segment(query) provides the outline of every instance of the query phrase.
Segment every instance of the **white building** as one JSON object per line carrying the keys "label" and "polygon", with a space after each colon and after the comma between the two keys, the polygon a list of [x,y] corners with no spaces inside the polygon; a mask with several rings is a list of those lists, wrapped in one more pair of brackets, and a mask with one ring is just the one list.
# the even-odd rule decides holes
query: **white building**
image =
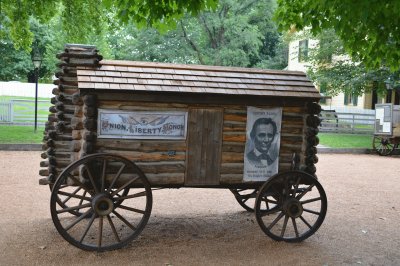
{"label": "white building", "polygon": [[[320,102],[321,106],[325,109],[334,109],[346,112],[356,112],[359,110],[370,109],[374,109],[374,105],[377,103],[388,102],[399,104],[399,97],[396,93],[392,93],[386,98],[388,99],[378,97],[375,93],[371,93],[365,94],[361,96],[356,97],[342,93],[339,94],[330,98],[324,99]],[[315,48],[318,44],[318,40],[305,39],[303,40],[295,40],[289,43],[288,70],[303,71],[305,73],[310,65],[306,60],[310,48]],[[339,60],[338,56],[331,59],[334,60]],[[321,94],[324,94],[324,91],[321,91]]]}

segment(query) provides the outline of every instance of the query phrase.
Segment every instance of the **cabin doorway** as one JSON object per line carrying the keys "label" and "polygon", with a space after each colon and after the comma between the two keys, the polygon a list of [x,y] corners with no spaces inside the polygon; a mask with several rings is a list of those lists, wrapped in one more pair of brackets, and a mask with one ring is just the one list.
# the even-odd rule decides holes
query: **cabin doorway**
{"label": "cabin doorway", "polygon": [[218,108],[193,108],[189,110],[188,125],[187,155],[186,162],[186,166],[185,185],[190,186],[200,186],[219,185],[222,139],[223,115],[223,110]]}

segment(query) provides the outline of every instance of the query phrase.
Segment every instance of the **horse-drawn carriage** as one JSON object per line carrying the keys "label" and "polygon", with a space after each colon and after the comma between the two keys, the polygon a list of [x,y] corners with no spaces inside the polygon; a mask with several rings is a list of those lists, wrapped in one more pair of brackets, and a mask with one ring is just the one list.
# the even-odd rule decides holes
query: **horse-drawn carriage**
{"label": "horse-drawn carriage", "polygon": [[324,190],[316,178],[316,173],[319,113],[321,109],[318,103],[320,95],[304,73],[297,72],[224,67],[102,60],[94,46],[67,45],[64,52],[58,55],[60,70],[56,75],[53,104],[45,132],[43,158],[40,183],[51,186],[51,215],[58,232],[70,243],[82,249],[100,251],[120,248],[139,235],[149,219],[152,207],[152,189],[191,187],[230,189],[241,206],[255,213],[257,221],[263,231],[273,239],[294,242],[302,241],[315,233],[324,220],[327,209],[327,200]]}
{"label": "horse-drawn carriage", "polygon": [[382,156],[386,156],[392,154],[398,146],[400,142],[400,105],[394,105],[390,103],[384,104],[375,104],[375,129],[373,141],[373,148],[378,154]]}

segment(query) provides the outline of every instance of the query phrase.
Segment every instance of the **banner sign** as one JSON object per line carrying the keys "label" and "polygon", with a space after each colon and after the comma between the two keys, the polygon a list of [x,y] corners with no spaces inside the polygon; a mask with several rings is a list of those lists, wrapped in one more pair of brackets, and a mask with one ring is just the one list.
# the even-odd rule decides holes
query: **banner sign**
{"label": "banner sign", "polygon": [[114,138],[137,139],[186,139],[187,123],[187,112],[175,111],[131,111],[111,110],[99,109],[98,118],[98,138]]}
{"label": "banner sign", "polygon": [[265,181],[270,177],[278,173],[281,130],[282,108],[278,108],[262,109],[254,107],[247,107],[246,141],[244,159],[244,170],[243,181]]}

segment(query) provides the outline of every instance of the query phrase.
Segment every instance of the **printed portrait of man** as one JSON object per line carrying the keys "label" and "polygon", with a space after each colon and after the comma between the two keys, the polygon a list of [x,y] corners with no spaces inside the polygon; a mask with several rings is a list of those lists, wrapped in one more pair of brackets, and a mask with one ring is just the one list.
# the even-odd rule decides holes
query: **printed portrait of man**
{"label": "printed portrait of man", "polygon": [[273,142],[277,134],[277,126],[275,122],[270,118],[259,118],[253,123],[252,129],[250,133],[250,137],[254,144],[254,149],[247,153],[246,156],[248,160],[253,166],[258,167],[265,167],[273,164],[276,160],[278,156],[278,149],[276,143]]}

